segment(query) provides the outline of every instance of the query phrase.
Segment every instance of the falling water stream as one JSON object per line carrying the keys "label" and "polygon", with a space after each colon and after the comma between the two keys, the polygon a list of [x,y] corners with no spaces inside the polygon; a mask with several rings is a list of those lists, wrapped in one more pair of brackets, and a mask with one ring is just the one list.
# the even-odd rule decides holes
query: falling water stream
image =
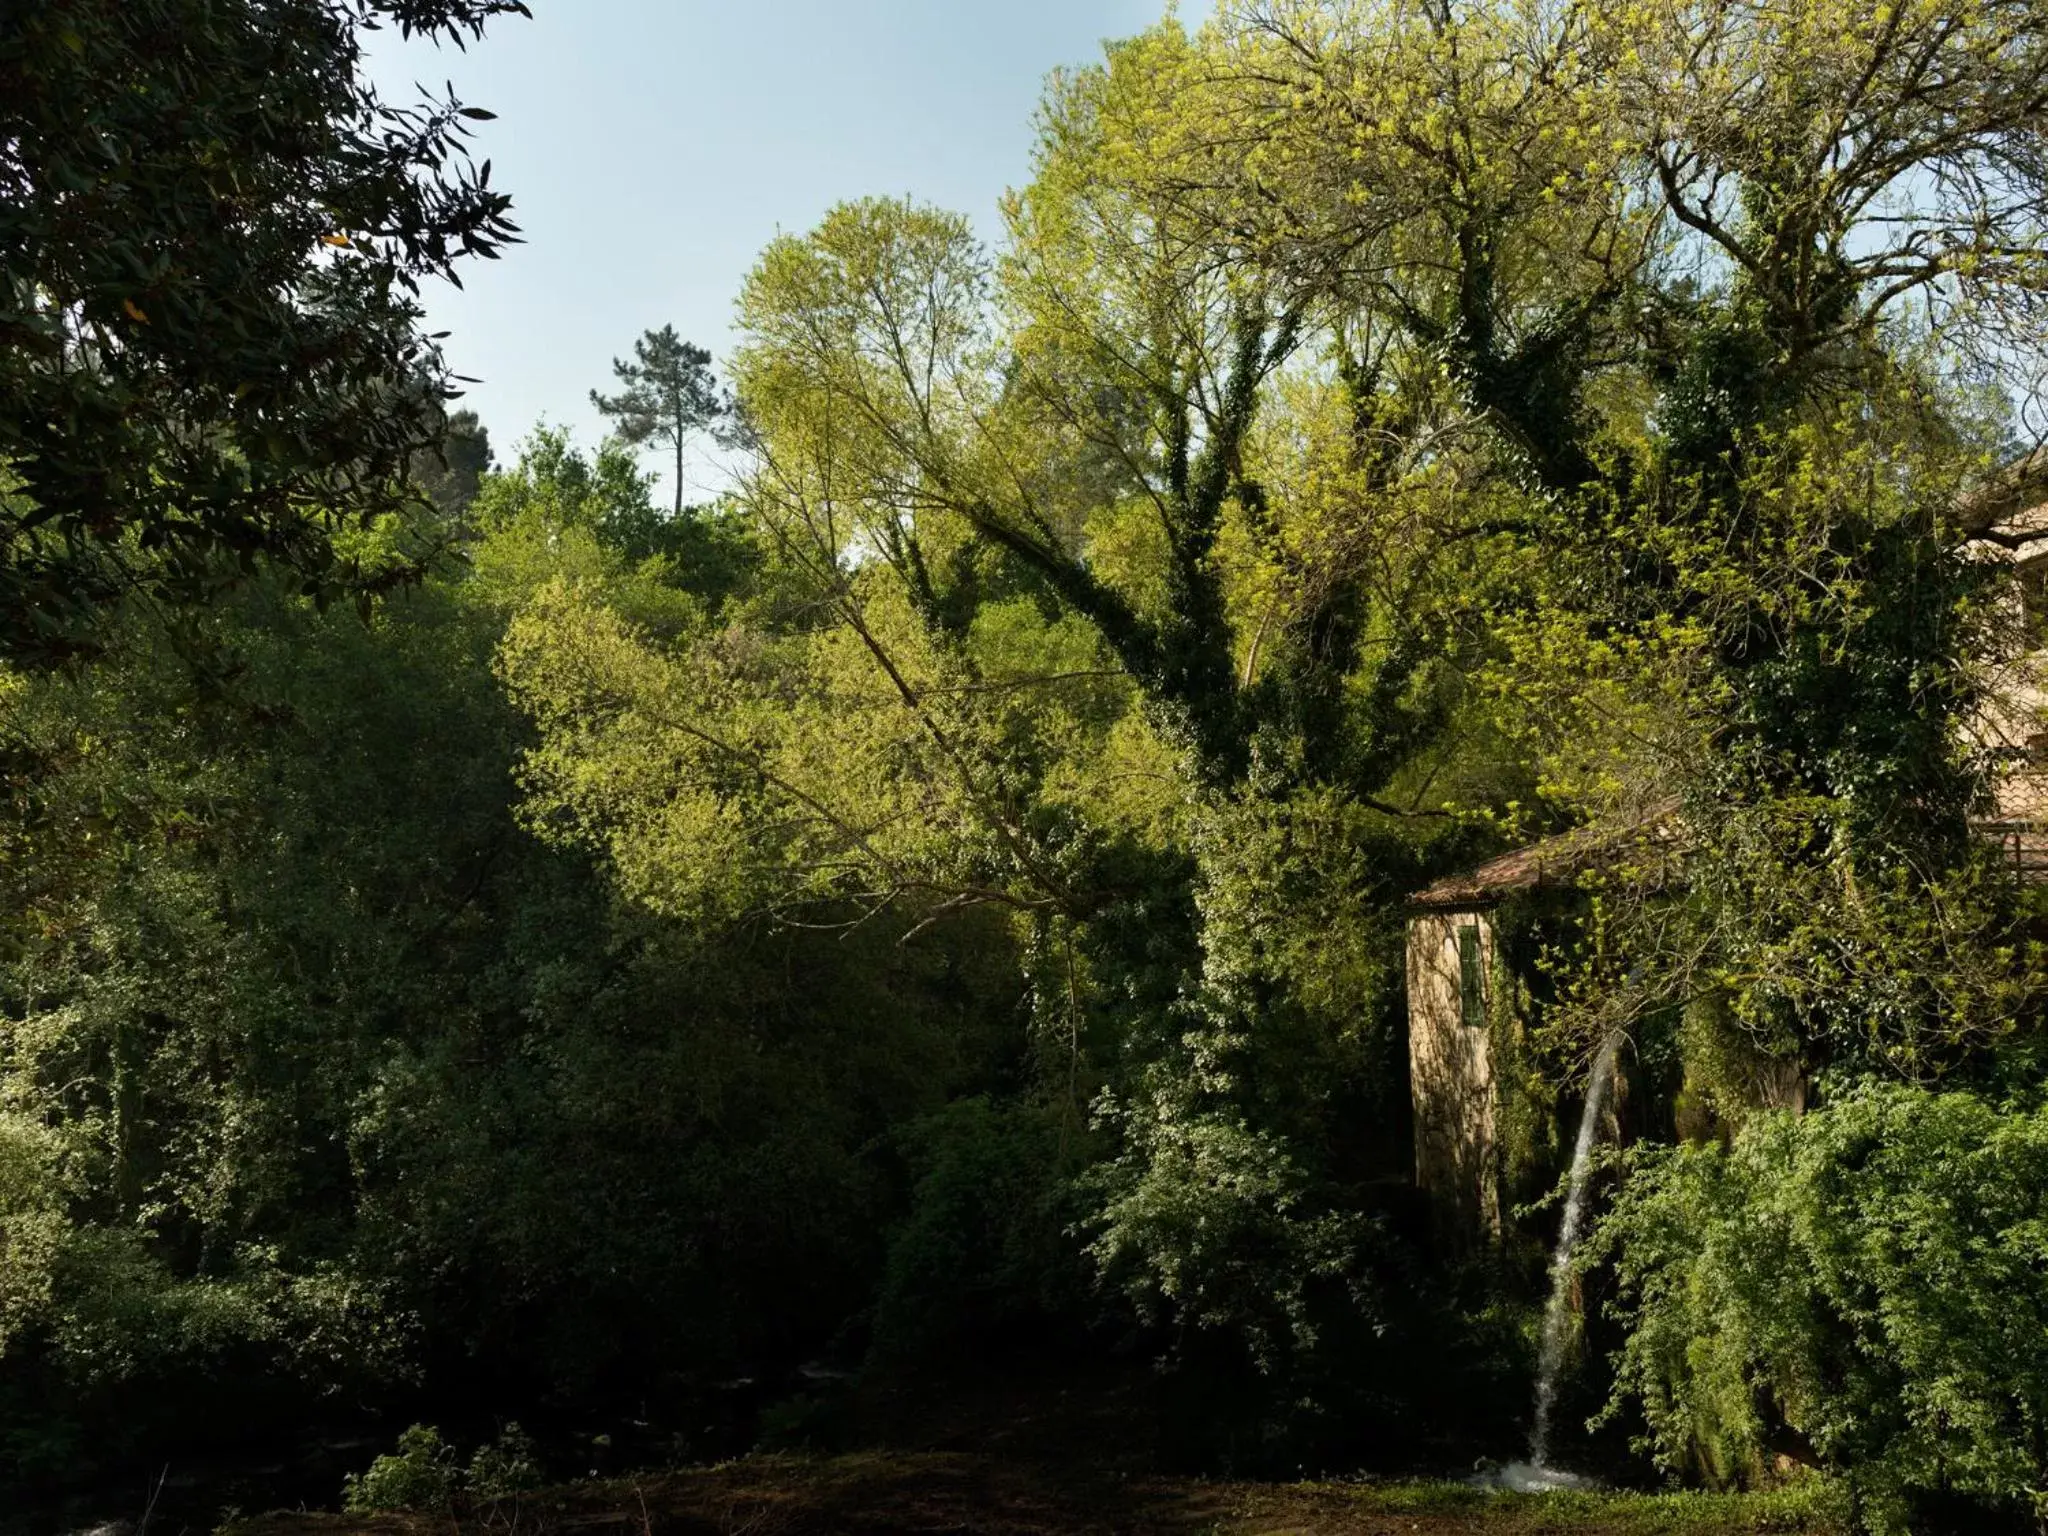
{"label": "falling water stream", "polygon": [[1584,1480],[1549,1466],[1553,1410],[1572,1329],[1572,1260],[1585,1228],[1591,1190],[1592,1157],[1602,1115],[1613,1083],[1622,1036],[1617,1032],[1604,1042],[1593,1063],[1574,1149],[1562,1221],[1551,1265],[1551,1288],[1544,1316],[1534,1416],[1528,1462],[1510,1464],[1489,1480],[1505,1487],[1530,1490],[1584,1487]]}

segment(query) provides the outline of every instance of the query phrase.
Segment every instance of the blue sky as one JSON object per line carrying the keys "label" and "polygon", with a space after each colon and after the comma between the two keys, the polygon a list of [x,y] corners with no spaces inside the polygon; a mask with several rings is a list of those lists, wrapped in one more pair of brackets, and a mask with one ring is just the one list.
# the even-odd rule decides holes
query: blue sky
{"label": "blue sky", "polygon": [[[1000,193],[1026,178],[1038,91],[1048,70],[1098,58],[1102,39],[1131,34],[1160,18],[1164,0],[532,0],[533,20],[506,19],[467,52],[384,42],[372,62],[387,97],[411,98],[413,82],[453,82],[462,100],[500,114],[477,128],[477,155],[493,160],[492,182],[513,193],[527,241],[495,263],[469,263],[461,292],[439,285],[426,294],[433,329],[453,332],[446,345],[457,372],[479,377],[466,402],[483,416],[501,461],[539,418],[570,427],[586,445],[601,434],[587,391],[611,385],[610,363],[645,329],[667,323],[721,356],[729,342],[732,305],[743,275],[776,231],[803,231],[838,200],[870,194],[912,195],[971,215],[991,234]],[[1207,6],[1184,4],[1183,19],[1196,20]]]}

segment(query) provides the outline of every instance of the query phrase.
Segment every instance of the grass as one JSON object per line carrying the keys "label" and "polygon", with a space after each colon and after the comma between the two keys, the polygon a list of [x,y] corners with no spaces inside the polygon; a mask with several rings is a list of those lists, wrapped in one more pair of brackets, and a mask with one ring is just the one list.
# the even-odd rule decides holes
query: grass
{"label": "grass", "polygon": [[1122,1475],[980,1454],[872,1452],[827,1458],[760,1455],[714,1467],[574,1485],[464,1511],[382,1516],[275,1514],[236,1521],[222,1536],[642,1536],[820,1536],[824,1533],[956,1532],[968,1536],[1067,1536],[1071,1533],[1130,1533],[1134,1536],[1518,1536],[1746,1536],[1746,1532],[1839,1536],[1846,1529],[1824,1488],[1815,1487],[1745,1495],[1491,1492],[1453,1483],[1401,1482],[1268,1484]]}
{"label": "grass", "polygon": [[1832,1490],[1817,1483],[1802,1487],[1747,1494],[1586,1492],[1522,1493],[1479,1489],[1455,1482],[1403,1482],[1362,1485],[1293,1485],[1273,1490],[1281,1504],[1318,1500],[1354,1515],[1362,1522],[1405,1516],[1438,1521],[1438,1529],[1465,1529],[1508,1536],[1557,1532],[1599,1532],[1619,1536],[1741,1536],[1745,1533],[1809,1533],[1813,1536],[1834,1536],[1849,1529]]}

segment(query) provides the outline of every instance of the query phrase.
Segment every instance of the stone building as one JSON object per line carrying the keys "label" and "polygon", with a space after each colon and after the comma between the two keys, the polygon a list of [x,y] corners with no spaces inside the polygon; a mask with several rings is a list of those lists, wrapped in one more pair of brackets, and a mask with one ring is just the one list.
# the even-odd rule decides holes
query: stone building
{"label": "stone building", "polygon": [[[1501,1232],[1500,1088],[1494,1035],[1509,1000],[1495,995],[1506,979],[1498,929],[1498,909],[1511,897],[1547,889],[1569,889],[1588,871],[1624,859],[1646,862],[1651,881],[1675,875],[1686,837],[1675,802],[1665,802],[1620,822],[1585,827],[1522,848],[1438,881],[1412,899],[1407,927],[1406,980],[1417,1186],[1430,1197],[1440,1239],[1453,1248],[1483,1245]],[[1956,508],[1973,557],[2007,566],[2006,633],[1983,663],[1986,703],[1964,729],[1996,765],[1993,809],[1977,824],[1982,835],[1997,842],[2022,880],[2048,881],[2048,499],[2048,448],[2020,461]]]}
{"label": "stone building", "polygon": [[1500,1216],[1493,1047],[1486,1020],[1496,952],[1489,903],[1461,900],[1432,903],[1427,892],[1417,902],[1407,924],[1407,979],[1411,1084],[1415,1113],[1416,1182],[1431,1199],[1440,1231],[1454,1241],[1499,1235]]}
{"label": "stone building", "polygon": [[1510,1001],[1496,995],[1506,978],[1496,915],[1503,901],[1535,891],[1571,889],[1587,871],[1628,859],[1659,867],[1675,858],[1679,839],[1675,805],[1666,801],[1629,820],[1581,828],[1508,853],[1433,884],[1411,900],[1406,937],[1409,1053],[1415,1132],[1417,1186],[1430,1197],[1439,1241],[1454,1250],[1486,1243],[1500,1235],[1502,1214],[1496,1029],[1513,1025],[1505,1016]]}

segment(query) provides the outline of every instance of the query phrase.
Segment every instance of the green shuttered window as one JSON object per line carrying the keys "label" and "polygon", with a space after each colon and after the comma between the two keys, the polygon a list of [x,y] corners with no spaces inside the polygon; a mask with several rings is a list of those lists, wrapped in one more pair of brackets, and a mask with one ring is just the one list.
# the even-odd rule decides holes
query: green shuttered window
{"label": "green shuttered window", "polygon": [[1467,1027],[1482,1027],[1485,1022],[1485,1006],[1481,941],[1480,930],[1476,924],[1467,924],[1458,929],[1461,1021]]}

